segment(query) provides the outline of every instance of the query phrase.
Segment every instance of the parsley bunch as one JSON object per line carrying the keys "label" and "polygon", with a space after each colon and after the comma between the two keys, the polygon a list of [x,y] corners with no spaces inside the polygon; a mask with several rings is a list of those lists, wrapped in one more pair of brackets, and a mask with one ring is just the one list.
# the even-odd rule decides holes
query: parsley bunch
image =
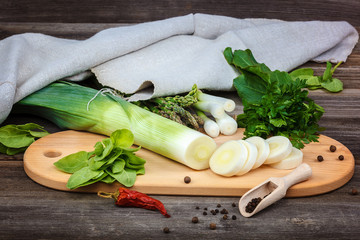
{"label": "parsley bunch", "polygon": [[304,89],[307,85],[305,80],[298,79],[293,79],[288,73],[279,71],[271,71],[265,64],[257,62],[253,56],[250,50],[237,50],[233,53],[231,48],[225,48],[224,55],[227,61],[241,73],[238,77],[234,79],[234,85],[244,105],[244,113],[237,116],[237,122],[240,127],[245,127],[244,137],[259,136],[264,138],[277,135],[288,137],[292,143],[294,147],[301,149],[307,143],[318,141],[318,132],[323,129],[319,127],[318,122],[325,111],[321,106],[317,105],[312,99],[308,97],[308,91]]}

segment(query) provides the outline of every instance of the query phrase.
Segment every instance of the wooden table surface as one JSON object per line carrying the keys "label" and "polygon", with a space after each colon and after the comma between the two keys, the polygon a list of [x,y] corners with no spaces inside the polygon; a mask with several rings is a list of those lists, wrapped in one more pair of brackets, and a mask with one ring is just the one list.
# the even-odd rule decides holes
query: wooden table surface
{"label": "wooden table surface", "polygon": [[[134,208],[121,208],[114,206],[112,200],[99,198],[96,194],[63,192],[50,189],[33,182],[24,172],[22,154],[12,156],[0,155],[0,239],[170,239],[354,239],[360,239],[360,195],[349,194],[351,188],[360,189],[360,46],[357,45],[347,62],[341,65],[335,73],[344,83],[344,90],[340,93],[332,94],[321,91],[312,91],[310,95],[317,103],[324,107],[326,111],[319,124],[327,129],[322,133],[339,141],[352,150],[356,163],[354,176],[345,186],[328,193],[311,197],[283,199],[250,219],[242,217],[237,208],[231,207],[232,203],[238,203],[239,197],[173,196],[153,196],[164,203],[172,217],[165,218],[157,212]],[[240,18],[254,17],[275,18],[286,20],[341,20],[348,21],[360,31],[360,1],[355,0],[291,1],[237,1],[233,0],[219,1],[179,1],[161,0],[151,1],[139,0],[135,2],[106,0],[100,1],[50,1],[44,4],[39,0],[28,1],[22,0],[17,1],[5,0],[0,2],[0,39],[19,33],[30,32],[39,32],[65,38],[84,39],[105,28],[154,20],[191,13],[204,13],[224,15]],[[38,117],[10,115],[4,124],[35,122],[44,126],[52,133],[60,130],[52,124]],[[236,215],[236,220],[223,220],[219,214],[202,216],[203,208],[214,209],[218,203],[229,210],[229,216]],[[308,63],[304,65],[314,68],[317,75],[323,72],[325,64]],[[238,100],[234,93],[220,93],[226,96]],[[216,230],[210,230],[208,225],[212,222],[217,224]],[[199,223],[195,224],[190,221],[195,216],[199,217]],[[169,227],[170,233],[163,233],[163,227]]]}

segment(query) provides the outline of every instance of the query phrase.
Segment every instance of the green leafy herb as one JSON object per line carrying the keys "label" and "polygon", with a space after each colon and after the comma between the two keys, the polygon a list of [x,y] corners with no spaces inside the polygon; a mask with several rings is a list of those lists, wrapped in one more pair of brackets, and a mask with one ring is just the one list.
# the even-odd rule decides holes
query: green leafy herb
{"label": "green leafy herb", "polygon": [[34,123],[29,123],[22,125],[7,125],[0,128],[0,152],[9,155],[13,155],[25,151],[29,145],[33,143],[37,139],[45,136],[49,134],[43,127]]}
{"label": "green leafy herb", "polygon": [[[256,62],[250,50],[237,50],[233,53],[231,47],[224,50],[224,55],[229,64],[233,65],[241,73],[234,81],[234,85],[244,105],[244,113],[237,116],[238,125],[245,128],[244,137],[259,136],[266,138],[273,135],[279,135],[287,137],[290,139],[294,147],[303,148],[305,143],[318,141],[318,132],[322,130],[317,123],[324,112],[323,108],[315,103],[312,99],[308,97],[308,91],[303,89],[307,86],[305,80],[298,78],[293,79],[288,73],[279,71],[271,71],[265,64]],[[307,70],[303,70],[302,74],[306,74],[311,73]]]}
{"label": "green leafy herb", "polygon": [[340,79],[334,78],[333,77],[334,72],[337,68],[342,62],[339,62],[333,69],[330,62],[327,62],[327,66],[322,76],[314,76],[314,74],[313,70],[309,68],[305,68],[297,69],[293,71],[289,74],[292,78],[294,80],[298,78],[301,79],[305,80],[307,85],[306,87],[312,90],[316,89],[323,88],[331,92],[339,92],[343,90],[343,84]]}
{"label": "green leafy herb", "polygon": [[137,174],[144,174],[146,161],[133,153],[141,148],[129,148],[133,145],[134,137],[131,131],[126,129],[121,129],[113,132],[110,137],[96,143],[93,151],[89,152],[83,151],[68,155],[53,164],[60,170],[68,173],[72,173],[67,183],[68,189],[73,189],[92,184],[99,181],[110,184],[117,181],[127,187],[131,187],[135,182]]}

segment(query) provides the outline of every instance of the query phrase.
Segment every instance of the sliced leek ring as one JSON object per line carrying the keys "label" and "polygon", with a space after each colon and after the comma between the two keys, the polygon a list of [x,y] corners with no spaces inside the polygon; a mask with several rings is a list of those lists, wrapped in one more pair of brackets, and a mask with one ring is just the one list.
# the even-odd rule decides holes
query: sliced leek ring
{"label": "sliced leek ring", "polygon": [[265,161],[268,157],[270,153],[270,148],[268,142],[264,139],[260,137],[256,136],[252,136],[254,137],[247,138],[246,141],[251,143],[255,145],[258,151],[257,158],[255,163],[252,168],[253,169],[255,169],[261,166]]}
{"label": "sliced leek ring", "polygon": [[248,154],[248,151],[245,145],[235,140],[230,140],[221,145],[218,149],[217,148],[209,160],[210,169],[217,174],[228,177],[233,176],[238,172],[239,172],[246,162]]}
{"label": "sliced leek ring", "polygon": [[289,139],[283,136],[274,136],[267,139],[265,140],[268,142],[270,149],[270,153],[268,157],[265,161],[264,164],[272,164],[278,162],[279,162],[284,159],[289,155],[292,150],[292,145]]}
{"label": "sliced leek ring", "polygon": [[291,152],[286,158],[279,162],[272,164],[269,165],[272,167],[278,169],[292,169],[297,167],[302,163],[303,159],[303,155],[302,151],[294,147],[292,147],[292,151]]}
{"label": "sliced leek ring", "polygon": [[256,145],[253,144],[244,140],[239,140],[238,142],[244,145],[245,145],[246,148],[248,152],[248,154],[246,162],[244,165],[236,174],[238,176],[242,175],[250,171],[255,163],[257,159],[258,151]]}

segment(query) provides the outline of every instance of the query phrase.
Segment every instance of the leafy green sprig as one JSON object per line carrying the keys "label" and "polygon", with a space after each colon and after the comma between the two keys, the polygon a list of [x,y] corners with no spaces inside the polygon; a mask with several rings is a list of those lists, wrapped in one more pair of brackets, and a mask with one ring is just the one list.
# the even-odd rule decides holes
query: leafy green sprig
{"label": "leafy green sprig", "polygon": [[237,50],[233,53],[231,48],[225,48],[224,55],[228,63],[235,67],[241,73],[234,81],[234,85],[244,105],[244,113],[237,116],[238,125],[245,128],[244,137],[259,136],[264,138],[277,135],[288,137],[294,146],[300,149],[304,147],[304,144],[318,141],[318,132],[323,129],[317,124],[324,112],[323,108],[315,103],[312,99],[308,97],[308,91],[304,89],[307,85],[305,80],[297,78],[293,80],[289,73],[278,71],[271,71],[265,64],[257,62],[249,49],[245,50]]}
{"label": "leafy green sprig", "polygon": [[127,187],[130,187],[134,185],[136,179],[136,175],[141,174],[145,174],[144,164],[147,162],[133,153],[137,151],[141,148],[131,148],[134,142],[134,137],[131,131],[126,129],[121,129],[113,132],[110,137],[96,143],[93,151],[90,152],[82,151],[68,155],[53,164],[60,170],[72,174],[67,183],[67,188],[72,189],[92,184],[96,182],[102,182],[110,184],[116,181]]}
{"label": "leafy green sprig", "polygon": [[8,155],[12,155],[23,152],[37,139],[45,136],[49,134],[43,127],[37,124],[33,123],[28,123],[23,125],[15,125],[13,124],[4,126],[0,128],[0,152]]}
{"label": "leafy green sprig", "polygon": [[323,88],[329,91],[330,92],[339,92],[343,90],[343,85],[342,81],[336,78],[332,78],[334,73],[337,68],[342,62],[340,62],[335,66],[332,69],[332,64],[329,62],[327,62],[327,66],[322,76],[314,76],[314,72],[313,69],[309,68],[303,68],[297,69],[293,71],[289,74],[292,78],[294,80],[298,78],[306,81],[306,87],[311,90],[313,90]]}

